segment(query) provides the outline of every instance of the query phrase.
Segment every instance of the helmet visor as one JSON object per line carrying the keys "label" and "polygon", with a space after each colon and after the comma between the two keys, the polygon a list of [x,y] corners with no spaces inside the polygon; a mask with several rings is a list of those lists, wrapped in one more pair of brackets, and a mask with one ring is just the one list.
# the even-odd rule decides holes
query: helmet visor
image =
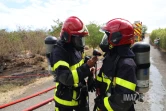
{"label": "helmet visor", "polygon": [[103,52],[107,52],[109,49],[108,37],[106,33],[105,33],[99,46],[100,46],[100,47]]}
{"label": "helmet visor", "polygon": [[103,45],[108,45],[108,37],[106,33],[105,33],[100,44]]}
{"label": "helmet visor", "polygon": [[74,46],[77,50],[82,50],[84,48],[85,44],[85,38],[81,36],[78,36],[72,35],[73,37],[72,38],[72,42]]}

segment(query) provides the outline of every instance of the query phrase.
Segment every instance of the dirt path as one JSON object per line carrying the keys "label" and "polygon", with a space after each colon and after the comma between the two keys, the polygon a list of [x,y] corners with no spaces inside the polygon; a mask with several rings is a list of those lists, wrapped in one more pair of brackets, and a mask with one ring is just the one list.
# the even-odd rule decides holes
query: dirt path
{"label": "dirt path", "polygon": [[37,81],[26,86],[21,86],[14,89],[14,90],[2,93],[0,93],[0,97],[1,97],[0,101],[0,105],[6,103],[22,98],[33,94],[37,92],[41,91],[52,86],[54,86],[53,79],[53,77],[51,76],[48,77],[40,78],[36,80]]}
{"label": "dirt path", "polygon": [[166,111],[166,80],[165,82],[166,78],[166,52],[163,52],[153,46],[151,46],[151,73],[150,77],[151,83],[151,87],[148,93],[149,95],[150,111]]}

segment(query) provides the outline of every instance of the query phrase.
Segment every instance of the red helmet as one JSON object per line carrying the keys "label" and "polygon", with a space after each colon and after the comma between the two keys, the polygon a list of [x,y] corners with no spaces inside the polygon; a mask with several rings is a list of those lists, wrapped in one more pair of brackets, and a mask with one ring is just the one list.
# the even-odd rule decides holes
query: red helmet
{"label": "red helmet", "polygon": [[101,28],[106,34],[107,37],[108,35],[108,39],[107,39],[109,44],[113,45],[111,46],[116,46],[128,44],[132,44],[134,41],[134,30],[132,24],[127,20],[120,18],[116,18],[114,19],[113,19],[107,22],[105,26]]}
{"label": "red helmet", "polygon": [[83,37],[89,34],[87,29],[85,25],[83,23],[78,17],[72,16],[68,18],[67,18],[65,22],[64,21],[61,31],[60,36],[64,41],[65,39],[65,42],[69,43],[71,40],[71,36],[78,36]]}

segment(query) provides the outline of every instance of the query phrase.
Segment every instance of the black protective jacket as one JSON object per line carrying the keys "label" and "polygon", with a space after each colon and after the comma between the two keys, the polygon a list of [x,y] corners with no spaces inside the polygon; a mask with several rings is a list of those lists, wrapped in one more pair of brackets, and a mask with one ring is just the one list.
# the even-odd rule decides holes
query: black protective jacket
{"label": "black protective jacket", "polygon": [[[133,100],[137,96],[135,95],[136,85],[136,80],[137,82],[136,75],[136,65],[133,59],[134,58],[134,54],[130,49],[128,45],[124,45],[126,46],[121,46],[115,47],[109,52],[105,55],[105,57],[103,61],[103,64],[99,73],[97,77],[97,87],[99,88],[100,96],[95,100],[96,102],[97,107],[101,109],[103,111],[134,111]],[[117,57],[120,57],[117,63],[115,62],[117,59]]]}
{"label": "black protective jacket", "polygon": [[84,62],[84,56],[83,52],[75,50],[72,46],[72,44],[66,44],[61,41],[58,41],[54,48],[53,52],[51,54],[51,62],[52,70],[55,72],[56,76],[56,87],[55,92],[54,99],[56,103],[56,106],[69,107],[77,107],[80,103],[80,99],[81,95],[80,91],[83,86],[84,88],[85,82],[84,78],[91,74],[89,66],[85,63]]}

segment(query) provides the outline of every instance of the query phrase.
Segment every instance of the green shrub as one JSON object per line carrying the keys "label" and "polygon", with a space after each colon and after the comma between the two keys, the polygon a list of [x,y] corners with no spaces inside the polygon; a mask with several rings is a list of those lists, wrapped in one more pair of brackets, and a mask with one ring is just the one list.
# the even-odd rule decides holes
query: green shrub
{"label": "green shrub", "polygon": [[150,36],[151,41],[153,42],[156,38],[160,38],[159,47],[161,47],[161,48],[166,50],[166,28],[163,29],[159,28],[160,29],[153,30]]}

